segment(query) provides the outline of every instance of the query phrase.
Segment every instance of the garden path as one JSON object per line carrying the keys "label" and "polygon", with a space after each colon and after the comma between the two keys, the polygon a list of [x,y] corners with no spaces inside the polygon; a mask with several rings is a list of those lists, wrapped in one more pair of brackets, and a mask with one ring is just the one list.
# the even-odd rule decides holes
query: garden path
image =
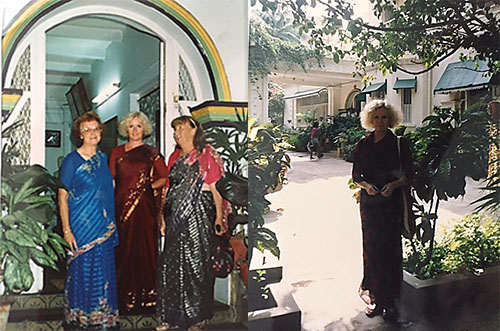
{"label": "garden path", "polygon": [[[353,165],[337,158],[335,153],[327,153],[322,160],[312,160],[304,153],[290,152],[292,166],[287,175],[289,182],[282,190],[266,197],[272,202],[271,212],[266,215],[266,226],[277,233],[281,255],[280,261],[268,254],[264,256],[256,251],[253,256],[251,270],[260,266],[269,267],[277,265],[283,266],[283,275],[282,284],[289,284],[295,300],[302,311],[302,331],[395,330],[393,326],[389,325],[380,317],[369,319],[363,314],[364,304],[358,296],[357,291],[362,275],[362,252],[361,231],[358,207],[347,185]],[[413,317],[407,312],[403,311],[401,315],[413,321],[413,325],[405,329],[410,331],[451,330],[498,330],[500,315],[468,316],[467,312],[458,316],[444,317],[431,322]],[[479,193],[475,192],[462,199],[443,203],[439,214],[440,220],[456,218],[474,209],[468,205]],[[460,323],[466,319],[470,328]]]}

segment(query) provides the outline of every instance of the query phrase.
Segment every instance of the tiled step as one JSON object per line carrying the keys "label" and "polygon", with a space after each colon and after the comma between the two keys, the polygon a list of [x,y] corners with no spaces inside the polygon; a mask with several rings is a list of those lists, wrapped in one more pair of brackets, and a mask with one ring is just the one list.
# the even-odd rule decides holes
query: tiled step
{"label": "tiled step", "polygon": [[[16,301],[12,306],[6,331],[31,330],[47,331],[58,330],[63,330],[62,324],[63,314],[63,305],[64,301],[62,293],[56,294],[48,294],[22,295],[14,296]],[[214,317],[211,319],[209,329],[216,330],[246,330],[246,327],[236,323],[237,319],[236,312],[226,305],[216,302]],[[120,330],[154,330],[157,324],[157,320],[153,314],[146,314],[142,315],[120,315]]]}

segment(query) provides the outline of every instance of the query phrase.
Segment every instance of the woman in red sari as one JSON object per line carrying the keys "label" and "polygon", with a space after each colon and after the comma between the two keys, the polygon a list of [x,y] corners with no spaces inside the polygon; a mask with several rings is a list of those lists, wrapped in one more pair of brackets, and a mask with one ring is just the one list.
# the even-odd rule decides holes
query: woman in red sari
{"label": "woman in red sari", "polygon": [[115,206],[118,226],[119,244],[116,249],[117,286],[119,307],[122,312],[140,311],[156,305],[157,236],[158,224],[161,211],[164,187],[168,176],[166,165],[161,155],[151,146],[144,144],[142,139],[152,133],[152,126],[147,117],[141,112],[131,112],[124,117],[119,126],[119,134],[128,138],[128,142],[113,149],[110,156],[109,166],[115,182]]}

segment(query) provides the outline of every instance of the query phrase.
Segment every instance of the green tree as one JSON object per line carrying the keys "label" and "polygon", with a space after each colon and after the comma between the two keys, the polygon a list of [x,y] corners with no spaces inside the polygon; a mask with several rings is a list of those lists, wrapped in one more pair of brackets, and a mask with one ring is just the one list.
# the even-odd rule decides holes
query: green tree
{"label": "green tree", "polygon": [[[383,73],[401,71],[412,74],[420,74],[433,68],[460,49],[466,50],[461,59],[487,60],[490,73],[500,72],[500,49],[497,44],[500,39],[500,15],[494,12],[494,6],[500,4],[500,0],[405,0],[400,6],[393,0],[369,0],[373,5],[375,15],[381,22],[377,25],[371,25],[362,18],[355,17],[352,4],[346,0],[252,0],[252,5],[260,4],[263,11],[275,11],[288,12],[294,19],[294,24],[299,28],[299,32],[307,34],[311,45],[316,49],[328,52],[336,62],[347,55],[354,55],[358,58],[357,67],[358,73],[364,73],[364,68],[371,65],[377,66]],[[426,66],[421,70],[413,71],[403,66],[400,61],[404,57],[413,54],[412,62]],[[322,21],[313,17],[309,9],[321,6],[324,13]],[[335,44],[328,43],[332,38],[339,41]]]}

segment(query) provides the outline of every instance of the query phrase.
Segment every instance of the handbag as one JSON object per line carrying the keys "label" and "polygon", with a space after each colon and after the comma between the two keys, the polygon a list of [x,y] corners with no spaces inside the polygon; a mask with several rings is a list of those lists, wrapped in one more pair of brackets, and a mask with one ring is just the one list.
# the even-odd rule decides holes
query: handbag
{"label": "handbag", "polygon": [[[415,233],[416,229],[415,216],[412,208],[413,202],[413,198],[410,192],[410,186],[404,185],[401,190],[402,194],[403,207],[402,224],[402,234],[406,239],[411,239]],[[397,137],[397,142],[399,162],[400,173],[402,173],[401,159],[400,144],[400,137]]]}
{"label": "handbag", "polygon": [[223,235],[221,236],[215,236],[214,242],[212,247],[210,260],[209,263],[209,269],[211,274],[215,277],[222,278],[226,278],[230,274],[233,269],[234,263],[234,252],[229,242],[229,236]]}

